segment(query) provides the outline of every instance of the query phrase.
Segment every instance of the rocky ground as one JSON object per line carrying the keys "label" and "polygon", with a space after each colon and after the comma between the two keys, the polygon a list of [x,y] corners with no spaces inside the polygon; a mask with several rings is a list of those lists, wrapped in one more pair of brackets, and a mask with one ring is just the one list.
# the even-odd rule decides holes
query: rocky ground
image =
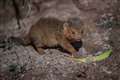
{"label": "rocky ground", "polygon": [[[97,0],[65,0],[13,0],[1,0],[0,3],[0,80],[120,80],[120,59],[119,61],[120,55],[120,21],[119,0],[101,0],[103,1]],[[58,51],[60,50],[53,49],[49,49],[45,50],[46,54],[42,55],[39,55],[34,49],[31,45],[27,46],[24,46],[17,42],[9,38],[11,36],[23,38],[23,34],[27,34],[31,26],[32,25],[41,17],[53,17],[57,18],[61,20],[65,20],[72,16],[73,17],[78,17],[82,19],[84,21],[87,19],[94,21],[97,24],[98,28],[97,26],[98,31],[102,31],[105,32],[109,31],[107,37],[108,38],[106,43],[110,45],[112,47],[113,51],[112,55],[104,61],[92,63],[79,63],[72,61],[67,58],[68,54]],[[102,35],[101,33],[98,34]]]}

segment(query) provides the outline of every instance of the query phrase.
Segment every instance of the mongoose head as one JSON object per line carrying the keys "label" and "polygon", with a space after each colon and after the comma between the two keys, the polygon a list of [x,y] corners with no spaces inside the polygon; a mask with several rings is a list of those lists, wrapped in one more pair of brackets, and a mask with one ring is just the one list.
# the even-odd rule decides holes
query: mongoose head
{"label": "mongoose head", "polygon": [[69,19],[66,23],[63,24],[64,32],[65,37],[69,40],[74,41],[81,41],[82,36],[83,32],[82,24],[79,18],[73,18]]}

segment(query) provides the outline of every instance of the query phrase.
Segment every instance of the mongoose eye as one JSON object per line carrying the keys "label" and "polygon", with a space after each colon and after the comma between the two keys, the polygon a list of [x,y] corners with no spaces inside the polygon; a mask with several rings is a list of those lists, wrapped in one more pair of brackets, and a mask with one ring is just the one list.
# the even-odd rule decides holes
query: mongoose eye
{"label": "mongoose eye", "polygon": [[85,33],[83,32],[85,31],[81,30],[81,34]]}
{"label": "mongoose eye", "polygon": [[75,32],[72,32],[72,34],[75,34]]}

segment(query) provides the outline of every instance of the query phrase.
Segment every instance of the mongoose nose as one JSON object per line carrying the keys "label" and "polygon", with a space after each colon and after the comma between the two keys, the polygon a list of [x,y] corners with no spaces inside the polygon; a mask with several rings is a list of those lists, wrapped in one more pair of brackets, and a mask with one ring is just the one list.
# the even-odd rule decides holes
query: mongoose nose
{"label": "mongoose nose", "polygon": [[82,40],[81,39],[81,36],[77,36],[76,39],[78,41]]}

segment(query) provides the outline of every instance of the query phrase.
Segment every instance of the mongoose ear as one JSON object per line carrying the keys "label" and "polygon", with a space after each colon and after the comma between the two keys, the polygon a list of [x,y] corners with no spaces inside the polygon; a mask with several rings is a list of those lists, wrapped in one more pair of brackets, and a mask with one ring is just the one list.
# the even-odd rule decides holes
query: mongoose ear
{"label": "mongoose ear", "polygon": [[64,23],[63,26],[63,31],[65,36],[68,37],[69,37],[71,33],[71,29],[68,23]]}
{"label": "mongoose ear", "polygon": [[69,27],[69,24],[68,23],[64,23],[63,26],[63,28],[65,32],[68,31]]}

